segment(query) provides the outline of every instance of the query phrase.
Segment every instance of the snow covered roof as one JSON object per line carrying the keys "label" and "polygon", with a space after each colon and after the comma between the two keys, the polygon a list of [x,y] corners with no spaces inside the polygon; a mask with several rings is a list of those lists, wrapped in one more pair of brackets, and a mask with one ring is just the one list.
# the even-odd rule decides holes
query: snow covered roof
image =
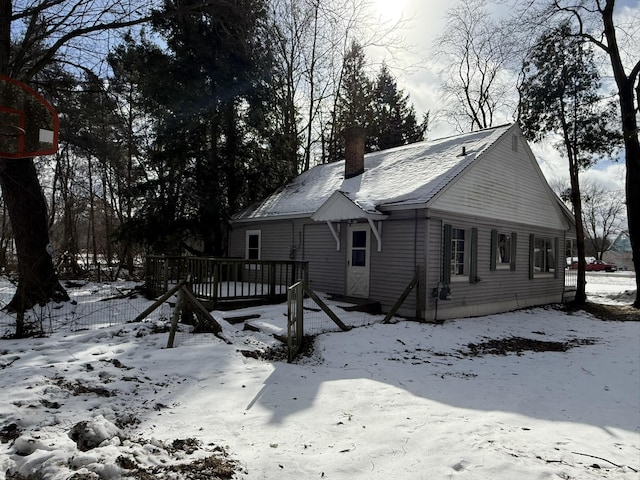
{"label": "snow covered roof", "polygon": [[407,207],[426,204],[439,192],[485,152],[492,145],[514,125],[504,125],[497,127],[435,140],[430,140],[367,154],[364,159],[365,169],[364,174],[348,179],[344,178],[344,161],[319,165],[303,173],[263,201],[252,206],[233,217],[235,221],[272,218],[312,216],[336,192],[340,192],[362,211],[362,217],[378,215],[387,207]]}

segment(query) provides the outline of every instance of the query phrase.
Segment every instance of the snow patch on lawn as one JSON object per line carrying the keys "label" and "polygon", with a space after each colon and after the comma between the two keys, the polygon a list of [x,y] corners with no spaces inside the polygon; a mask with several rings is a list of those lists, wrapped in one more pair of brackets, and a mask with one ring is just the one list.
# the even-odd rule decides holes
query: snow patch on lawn
{"label": "snow patch on lawn", "polygon": [[[261,316],[235,325],[222,319],[228,313],[214,312],[231,344],[205,333],[197,344],[167,349],[162,318],[93,330],[64,329],[45,338],[0,340],[0,479],[198,479],[203,478],[274,479],[504,479],[525,478],[638,479],[640,467],[640,322],[602,321],[586,313],[549,307],[447,322],[437,325],[401,321],[383,326],[375,316],[368,326],[316,336],[310,354],[292,364],[272,359],[282,344],[271,335],[286,329],[286,305],[274,305],[232,313]],[[635,295],[635,278],[624,274],[588,275],[588,294],[600,302],[621,303]],[[243,329],[246,322],[259,327],[260,332]],[[85,286],[97,299],[102,289]]]}

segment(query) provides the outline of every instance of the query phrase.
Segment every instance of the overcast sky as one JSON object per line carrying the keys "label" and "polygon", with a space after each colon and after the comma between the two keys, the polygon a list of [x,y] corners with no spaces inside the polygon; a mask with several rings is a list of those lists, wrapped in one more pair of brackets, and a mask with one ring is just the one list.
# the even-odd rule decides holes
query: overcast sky
{"label": "overcast sky", "polygon": [[[401,34],[411,51],[409,55],[395,54],[393,59],[386,60],[392,67],[396,62],[404,64],[394,70],[400,87],[410,95],[410,99],[420,116],[427,111],[431,112],[430,130],[427,138],[436,138],[456,133],[455,128],[437,114],[443,103],[440,90],[441,78],[440,72],[442,68],[432,56],[435,40],[442,33],[447,11],[461,0],[373,0],[378,13],[382,18],[392,22],[402,18],[408,21]],[[593,169],[583,174],[583,179],[596,182],[608,191],[624,196],[624,183],[625,171],[623,161],[618,163],[610,162],[602,162]],[[532,145],[542,169],[551,183],[561,180],[568,180],[568,167],[565,161],[551,144],[545,145]],[[619,0],[616,11],[629,15],[637,15],[640,10],[640,0]],[[508,13],[506,2],[500,6],[490,5],[497,15]],[[513,121],[511,118],[503,118],[498,123]],[[374,51],[366,54],[373,56],[381,54]]]}

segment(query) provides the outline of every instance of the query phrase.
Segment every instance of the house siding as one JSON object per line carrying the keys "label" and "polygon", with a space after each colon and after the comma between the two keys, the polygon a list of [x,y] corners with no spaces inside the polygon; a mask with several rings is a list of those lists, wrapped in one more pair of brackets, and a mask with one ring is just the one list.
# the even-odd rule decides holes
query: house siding
{"label": "house siding", "polygon": [[245,258],[246,230],[259,230],[261,233],[261,249],[260,260],[286,260],[290,259],[290,250],[292,245],[295,245],[296,233],[301,226],[292,221],[284,222],[263,222],[244,225],[234,225],[229,237],[229,256],[233,258]]}
{"label": "house siding", "polygon": [[[425,214],[423,209],[411,212],[396,212],[386,220],[382,222],[382,250],[377,252],[377,242],[373,240],[371,254],[370,297],[381,303],[384,311],[389,311],[413,279],[417,265],[422,268],[421,272],[424,276],[424,246]],[[397,314],[415,317],[416,313],[416,295],[412,292],[399,310]]]}
{"label": "house siding", "polygon": [[[554,195],[548,187],[533,155],[519,133],[514,132],[503,138],[470,167],[466,173],[455,181],[430,204],[430,208],[456,213],[505,221],[513,221],[535,226],[562,229],[567,227],[562,221]],[[517,152],[512,149],[513,134],[518,142]]]}
{"label": "house siding", "polygon": [[[427,320],[438,320],[448,318],[477,316],[544,304],[561,302],[564,282],[564,253],[563,249],[565,234],[563,230],[533,227],[511,222],[488,222],[465,216],[440,216],[433,214],[429,220],[426,252],[428,266],[426,288],[427,307],[426,316]],[[470,229],[478,228],[477,247],[478,258],[477,267],[478,283],[470,283],[467,279],[451,280],[451,300],[438,300],[436,319],[436,301],[430,293],[436,288],[442,276],[443,224],[450,224],[458,228]],[[550,274],[529,279],[529,238],[530,234],[558,239],[561,251],[556,251],[556,266],[557,276]],[[491,231],[494,229],[507,233],[516,233],[516,271],[508,269],[491,270]]]}
{"label": "house siding", "polygon": [[245,224],[235,224],[230,236],[229,247],[229,257],[244,258],[245,252],[246,230],[259,230],[261,234],[261,260],[297,260],[309,262],[307,272],[311,288],[319,291],[331,293],[344,293],[345,278],[345,246],[346,238],[345,227],[341,228],[341,250],[336,252],[336,242],[328,227],[325,223],[321,223],[298,219],[292,220],[253,222]]}
{"label": "house siding", "polygon": [[[385,153],[378,152],[369,156],[369,169],[363,176],[341,182],[335,166],[325,166],[320,170],[306,173],[268,201],[236,218],[230,238],[230,256],[245,257],[246,230],[261,230],[261,258],[265,260],[295,259],[309,262],[308,277],[313,289],[320,292],[345,294],[347,278],[348,222],[334,223],[340,239],[340,248],[336,250],[336,241],[328,226],[322,221],[315,222],[308,217],[320,212],[315,218],[354,219],[366,223],[366,218],[380,218],[382,245],[379,252],[376,236],[371,235],[370,256],[369,298],[381,302],[384,311],[389,311],[413,278],[417,266],[422,267],[419,293],[424,316],[427,320],[477,316],[562,301],[564,286],[564,242],[573,222],[549,187],[520,129],[516,125],[434,142],[432,146],[408,146]],[[475,281],[452,279],[450,300],[436,300],[432,294],[443,278],[443,232],[445,224],[468,230],[475,240],[474,251],[477,262],[470,277]],[[557,238],[556,275],[530,277],[530,235]],[[493,230],[517,235],[516,268],[491,268]],[[398,313],[407,316],[415,316],[416,296],[412,291]],[[341,204],[325,203],[332,197],[343,199]],[[404,180],[411,189],[396,192]],[[426,183],[418,185],[413,181],[420,178]],[[473,157],[461,157],[463,146],[465,154]]]}
{"label": "house siding", "polygon": [[340,236],[341,240],[340,250],[336,251],[336,242],[326,223],[313,222],[304,224],[302,260],[309,262],[309,283],[312,289],[320,292],[343,294],[345,290],[346,262],[346,230],[345,225],[340,225]]}

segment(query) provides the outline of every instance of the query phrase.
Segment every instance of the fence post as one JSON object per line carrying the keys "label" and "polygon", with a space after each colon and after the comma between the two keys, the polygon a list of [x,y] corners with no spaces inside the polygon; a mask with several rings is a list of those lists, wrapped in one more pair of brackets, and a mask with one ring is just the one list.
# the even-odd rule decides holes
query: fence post
{"label": "fence post", "polygon": [[288,361],[290,364],[300,349],[304,340],[304,310],[303,306],[304,294],[304,290],[302,282],[298,282],[287,289],[287,335]]}
{"label": "fence post", "polygon": [[167,348],[173,348],[175,336],[177,329],[178,321],[181,313],[184,307],[184,295],[182,287],[177,291],[177,301],[174,308],[172,317],[172,321],[167,344]]}
{"label": "fence post", "polygon": [[216,261],[213,266],[214,277],[213,282],[213,290],[212,294],[213,302],[214,306],[217,305],[218,299],[218,293],[220,281],[221,270],[220,266],[220,262]]}
{"label": "fence post", "polygon": [[276,273],[275,268],[275,262],[270,262],[267,264],[269,268],[269,296],[273,297],[275,294]]}

